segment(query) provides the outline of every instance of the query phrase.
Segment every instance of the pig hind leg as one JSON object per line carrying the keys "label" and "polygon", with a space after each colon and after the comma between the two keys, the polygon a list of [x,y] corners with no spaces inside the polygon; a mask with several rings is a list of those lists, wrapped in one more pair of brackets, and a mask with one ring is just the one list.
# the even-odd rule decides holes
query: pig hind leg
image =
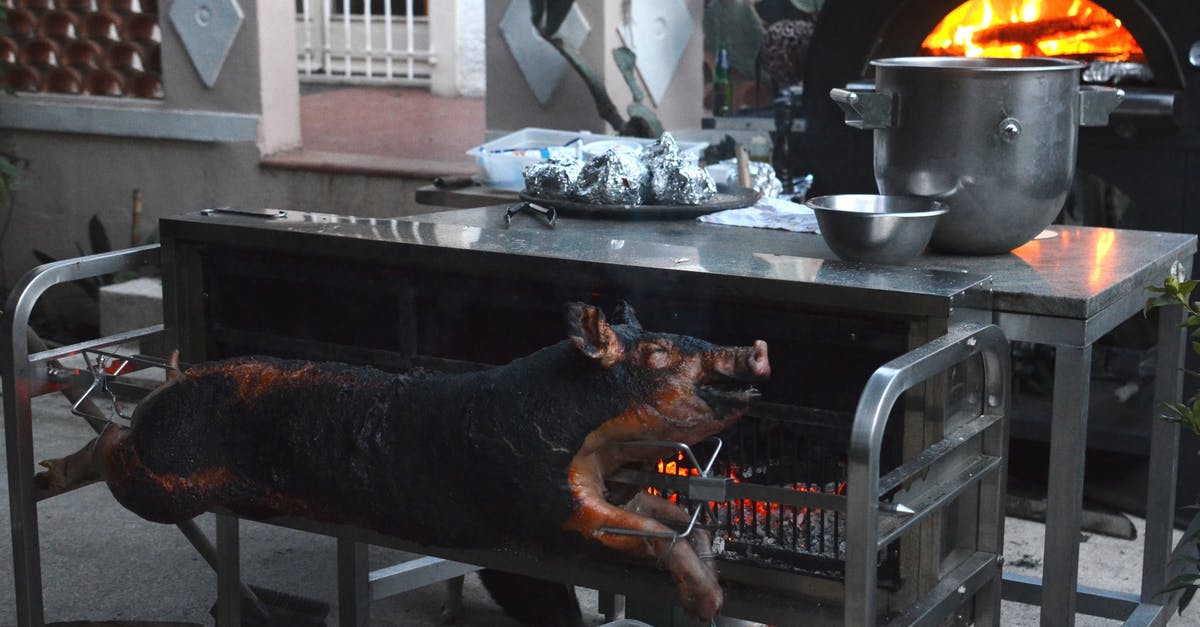
{"label": "pig hind leg", "polygon": [[62,492],[80,487],[103,479],[96,464],[94,452],[96,443],[99,438],[95,438],[78,451],[64,457],[40,461],[39,465],[45,469],[37,474],[35,480],[48,491],[56,493]]}

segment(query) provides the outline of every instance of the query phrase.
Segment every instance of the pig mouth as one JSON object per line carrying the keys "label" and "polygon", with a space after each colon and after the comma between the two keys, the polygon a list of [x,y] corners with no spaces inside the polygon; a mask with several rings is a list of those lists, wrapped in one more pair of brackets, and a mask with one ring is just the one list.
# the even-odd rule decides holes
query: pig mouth
{"label": "pig mouth", "polygon": [[696,388],[696,395],[718,413],[725,413],[729,410],[743,409],[749,404],[763,395],[751,384],[731,379],[723,379],[704,382]]}

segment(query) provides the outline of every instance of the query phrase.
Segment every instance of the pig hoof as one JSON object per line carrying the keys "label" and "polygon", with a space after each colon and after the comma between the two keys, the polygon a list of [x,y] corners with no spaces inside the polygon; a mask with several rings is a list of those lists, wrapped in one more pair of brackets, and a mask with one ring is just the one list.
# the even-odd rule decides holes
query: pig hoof
{"label": "pig hoof", "polygon": [[52,490],[60,490],[65,489],[68,485],[68,481],[65,467],[66,465],[65,460],[47,460],[39,462],[39,465],[47,470],[39,472],[35,475],[35,480],[41,484]]}
{"label": "pig hoof", "polygon": [[682,606],[686,613],[705,622],[711,621],[718,615],[722,608],[723,604],[723,594],[719,588],[714,591],[705,591],[689,598],[684,598]]}

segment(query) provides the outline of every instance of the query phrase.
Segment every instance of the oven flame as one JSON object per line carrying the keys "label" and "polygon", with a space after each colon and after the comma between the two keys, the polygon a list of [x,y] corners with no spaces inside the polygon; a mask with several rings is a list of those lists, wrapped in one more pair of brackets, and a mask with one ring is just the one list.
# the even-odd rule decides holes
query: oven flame
{"label": "oven flame", "polygon": [[939,56],[994,57],[1066,57],[1084,60],[1145,62],[1144,54],[1140,46],[1118,18],[1090,0],[969,0],[947,14],[922,43],[923,54]]}

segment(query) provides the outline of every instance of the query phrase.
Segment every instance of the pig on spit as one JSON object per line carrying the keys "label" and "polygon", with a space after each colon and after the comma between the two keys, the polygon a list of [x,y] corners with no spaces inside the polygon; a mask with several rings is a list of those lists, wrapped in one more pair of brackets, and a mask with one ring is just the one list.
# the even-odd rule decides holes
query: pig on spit
{"label": "pig on spit", "polygon": [[112,426],[76,454],[42,463],[41,479],[57,489],[103,479],[122,506],[151,521],[175,524],[219,505],[251,519],[288,515],[359,526],[424,545],[458,548],[528,547],[545,552],[613,551],[652,560],[670,572],[683,609],[705,620],[719,613],[723,600],[706,534],[697,532],[684,541],[607,533],[604,527],[671,534],[671,524],[689,519],[679,507],[644,492],[621,507],[608,501],[604,479],[624,465],[654,461],[667,450],[617,445],[632,440],[699,442],[736,422],[756,394],[751,384],[770,377],[767,347],[761,340],[748,347],[721,347],[692,337],[643,331],[629,305],[619,305],[610,324],[598,308],[574,302],[567,307],[568,338],[501,367],[463,374],[442,374],[416,369],[398,374],[343,364],[247,357],[197,364],[160,386],[137,406],[129,429]]}

